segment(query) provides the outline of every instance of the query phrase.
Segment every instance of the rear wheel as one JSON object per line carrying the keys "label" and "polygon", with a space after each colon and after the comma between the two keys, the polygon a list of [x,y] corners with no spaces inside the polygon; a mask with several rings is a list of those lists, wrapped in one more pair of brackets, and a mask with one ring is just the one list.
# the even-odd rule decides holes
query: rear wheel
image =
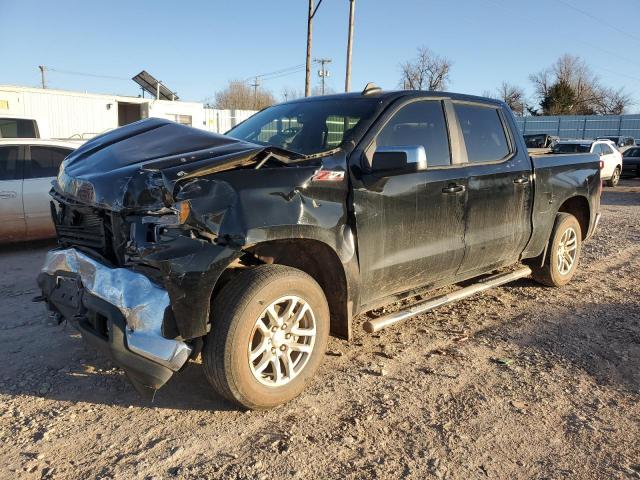
{"label": "rear wheel", "polygon": [[572,215],[567,213],[558,213],[556,219],[547,250],[544,262],[541,267],[537,258],[531,264],[533,278],[538,282],[548,286],[558,287],[566,284],[571,280],[577,268],[581,251],[582,235],[580,225],[576,218]]}
{"label": "rear wheel", "polygon": [[620,179],[621,173],[620,167],[616,167],[613,173],[611,178],[607,181],[607,186],[612,187],[614,187],[618,185]]}
{"label": "rear wheel", "polygon": [[314,279],[300,270],[280,265],[263,265],[243,272],[226,285],[215,301],[211,331],[206,338],[203,354],[203,361],[206,376],[217,392],[226,398],[247,408],[254,409],[269,408],[287,402],[301,393],[318,368],[323,358],[328,338],[329,326],[329,310],[323,291]]}

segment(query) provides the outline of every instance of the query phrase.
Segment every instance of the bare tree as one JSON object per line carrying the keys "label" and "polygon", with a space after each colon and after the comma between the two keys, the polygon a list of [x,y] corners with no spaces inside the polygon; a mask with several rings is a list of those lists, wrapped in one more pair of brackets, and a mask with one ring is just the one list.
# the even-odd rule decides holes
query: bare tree
{"label": "bare tree", "polygon": [[526,104],[525,94],[524,90],[520,87],[503,81],[498,90],[498,98],[506,103],[516,115],[521,116],[525,114]]}
{"label": "bare tree", "polygon": [[400,83],[404,89],[418,90],[441,91],[446,89],[450,80],[450,72],[453,62],[445,57],[440,57],[428,48],[423,46],[418,48],[418,54],[414,59],[401,63],[400,67],[402,74]]}
{"label": "bare tree", "polygon": [[215,107],[221,109],[231,109],[258,110],[266,107],[275,104],[276,100],[271,92],[260,87],[255,88],[240,80],[231,80],[226,88],[220,91],[215,93]]}
{"label": "bare tree", "polygon": [[624,113],[625,109],[633,104],[629,95],[624,92],[622,88],[617,90],[605,87],[600,90],[600,96],[594,107],[596,113],[603,115],[619,115]]}
{"label": "bare tree", "polygon": [[625,108],[631,105],[631,99],[622,89],[616,90],[602,86],[599,79],[591,70],[584,60],[576,56],[565,54],[558,59],[552,66],[538,73],[531,75],[530,79],[534,85],[536,95],[544,114],[610,114],[623,112]]}
{"label": "bare tree", "polygon": [[[314,86],[312,89],[311,96],[319,96],[323,95],[321,86]],[[325,90],[324,95],[330,95],[335,93],[335,91],[332,87],[328,86],[325,86]]]}
{"label": "bare tree", "polygon": [[286,86],[282,88],[281,96],[283,101],[289,101],[304,97],[304,91],[299,90],[292,87]]}

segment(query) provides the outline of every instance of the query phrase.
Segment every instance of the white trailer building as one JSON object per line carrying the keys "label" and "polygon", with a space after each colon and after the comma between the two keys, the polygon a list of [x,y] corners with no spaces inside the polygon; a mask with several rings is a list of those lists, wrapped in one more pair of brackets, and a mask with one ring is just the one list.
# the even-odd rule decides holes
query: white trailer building
{"label": "white trailer building", "polygon": [[253,111],[230,110],[219,110],[204,108],[202,103],[194,102],[159,100],[148,98],[86,93],[61,90],[33,88],[0,84],[0,116],[21,116],[37,119],[42,137],[87,139],[104,132],[141,119],[153,117],[168,119],[183,124],[211,131],[222,133],[254,113]]}

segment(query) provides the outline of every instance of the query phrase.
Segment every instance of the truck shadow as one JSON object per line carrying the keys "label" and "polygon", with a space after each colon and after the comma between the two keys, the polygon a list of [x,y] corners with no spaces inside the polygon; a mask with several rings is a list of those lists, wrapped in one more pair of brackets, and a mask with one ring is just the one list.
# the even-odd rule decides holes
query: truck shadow
{"label": "truck shadow", "polygon": [[[153,401],[144,400],[138,395],[122,373],[105,357],[90,349],[73,329],[42,325],[38,318],[31,323],[4,331],[1,345],[0,361],[5,366],[0,383],[0,393],[10,396],[26,396],[76,403],[160,410],[169,415],[171,410],[188,411],[235,411],[240,410],[215,394],[205,377],[202,364],[193,362],[183,371],[173,377],[156,395]],[[562,370],[553,374],[576,376],[577,371],[585,372],[599,385],[621,389],[636,395],[640,392],[640,301],[629,300],[621,303],[585,303],[577,309],[559,309],[557,314],[547,315],[543,312],[528,311],[506,316],[489,327],[473,330],[473,319],[470,319],[469,341],[461,345],[470,345],[475,339],[515,346],[514,363],[521,368],[550,372],[557,366]],[[18,345],[17,338],[36,338],[43,328],[48,330],[44,336],[47,347],[42,343],[24,342]],[[513,283],[514,288],[530,286],[528,279]],[[458,348],[460,344],[451,339],[450,348]],[[362,349],[361,345],[352,345],[352,349]],[[430,349],[429,342],[424,345],[425,351]]]}
{"label": "truck shadow", "polygon": [[42,355],[42,347],[28,345],[11,348],[6,352],[14,357],[3,373],[5,378],[0,379],[0,394],[12,396],[29,396],[74,403],[81,402],[90,404],[167,410],[220,411],[240,410],[213,392],[204,374],[201,363],[190,362],[184,370],[174,375],[164,387],[157,392],[153,400],[147,400],[138,395],[122,371],[107,357],[91,349],[71,327],[44,326],[39,319],[26,327],[36,330],[47,329],[48,355]]}

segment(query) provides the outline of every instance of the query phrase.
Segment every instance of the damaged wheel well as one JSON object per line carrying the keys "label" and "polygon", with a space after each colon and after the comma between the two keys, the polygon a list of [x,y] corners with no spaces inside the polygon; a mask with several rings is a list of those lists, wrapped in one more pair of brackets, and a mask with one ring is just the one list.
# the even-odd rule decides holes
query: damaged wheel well
{"label": "damaged wheel well", "polygon": [[[331,334],[343,338],[349,338],[349,332],[350,316],[348,306],[348,292],[344,269],[336,253],[327,245],[317,240],[303,239],[287,239],[260,243],[246,249],[246,255],[239,260],[246,266],[264,263],[286,265],[303,271],[316,280],[324,292],[329,306],[330,314],[330,326]],[[223,284],[233,274],[233,264],[220,280]],[[220,289],[220,285],[216,285],[214,297]]]}
{"label": "damaged wheel well", "polygon": [[581,196],[575,196],[566,200],[559,208],[559,212],[568,213],[576,217],[580,226],[582,233],[582,238],[584,241],[588,232],[590,221],[590,209],[589,204],[586,198]]}

